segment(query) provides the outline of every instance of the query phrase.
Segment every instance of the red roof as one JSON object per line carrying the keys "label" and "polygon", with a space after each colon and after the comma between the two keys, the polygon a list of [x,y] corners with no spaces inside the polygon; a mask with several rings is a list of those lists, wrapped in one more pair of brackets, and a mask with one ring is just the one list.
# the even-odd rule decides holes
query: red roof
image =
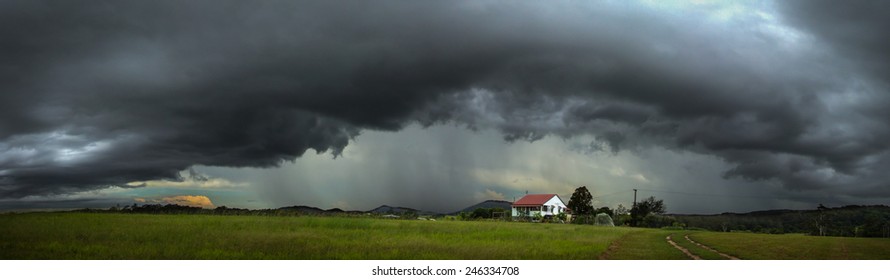
{"label": "red roof", "polygon": [[557,194],[529,194],[516,201],[513,205],[516,206],[538,206],[542,205],[548,201]]}

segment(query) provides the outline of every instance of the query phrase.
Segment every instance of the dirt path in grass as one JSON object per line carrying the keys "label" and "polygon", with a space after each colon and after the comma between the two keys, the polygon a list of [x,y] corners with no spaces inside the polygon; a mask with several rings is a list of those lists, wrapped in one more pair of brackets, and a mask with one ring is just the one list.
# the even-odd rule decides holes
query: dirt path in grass
{"label": "dirt path in grass", "polygon": [[622,242],[626,239],[628,235],[625,235],[614,241],[608,246],[607,250],[602,253],[599,257],[600,260],[606,260],[611,259],[612,254],[617,251],[620,247]]}
{"label": "dirt path in grass", "polygon": [[672,235],[668,235],[665,240],[671,245],[682,252],[690,258],[694,260],[701,260],[701,259],[698,255],[693,254],[687,249],[679,245],[671,239]]}
{"label": "dirt path in grass", "polygon": [[732,260],[739,260],[739,258],[720,252],[714,249],[690,239],[688,234],[684,236],[685,239],[698,246],[705,249],[715,253],[725,258]]}

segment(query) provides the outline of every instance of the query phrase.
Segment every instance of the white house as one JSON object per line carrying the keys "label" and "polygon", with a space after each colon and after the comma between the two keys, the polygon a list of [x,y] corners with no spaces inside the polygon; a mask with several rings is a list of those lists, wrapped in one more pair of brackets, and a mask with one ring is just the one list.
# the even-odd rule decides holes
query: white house
{"label": "white house", "polygon": [[539,212],[543,217],[554,216],[569,211],[566,205],[558,195],[554,194],[529,194],[514,202],[512,206],[512,215],[514,218],[523,216],[532,217]]}

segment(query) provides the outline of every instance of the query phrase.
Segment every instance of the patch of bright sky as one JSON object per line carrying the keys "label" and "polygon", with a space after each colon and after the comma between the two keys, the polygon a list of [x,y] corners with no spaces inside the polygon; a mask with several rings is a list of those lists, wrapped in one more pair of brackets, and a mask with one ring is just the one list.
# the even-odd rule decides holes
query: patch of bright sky
{"label": "patch of bright sky", "polygon": [[769,195],[783,192],[778,185],[767,182],[751,182],[723,178],[721,174],[732,167],[716,157],[653,147],[642,147],[613,153],[609,151],[581,151],[577,147],[591,144],[596,138],[584,135],[567,138],[548,136],[534,142],[506,142],[498,131],[488,130],[474,131],[452,125],[439,125],[426,128],[413,125],[397,132],[365,131],[346,147],[341,157],[335,158],[329,153],[319,154],[309,151],[302,157],[276,168],[261,169],[251,168],[195,167],[196,171],[207,177],[206,181],[189,178],[182,182],[145,181],[147,187],[121,188],[116,187],[56,197],[50,196],[27,198],[34,201],[46,201],[80,199],[100,199],[109,203],[131,204],[137,200],[160,201],[165,197],[188,196],[206,196],[217,206],[258,209],[300,205],[351,210],[368,210],[383,204],[443,212],[455,211],[487,199],[501,199],[511,201],[528,193],[557,193],[567,202],[576,186],[587,186],[595,196],[594,207],[631,206],[633,197],[632,189],[639,189],[639,199],[651,196],[664,199],[671,213],[717,213],[731,211],[748,211],[777,208],[812,208]]}
{"label": "patch of bright sky", "polygon": [[655,147],[633,151],[584,153],[572,148],[595,140],[589,136],[578,136],[566,139],[550,135],[536,142],[505,142],[499,132],[491,130],[473,131],[451,125],[438,125],[427,128],[410,126],[398,132],[365,131],[344,149],[342,156],[335,159],[329,154],[308,153],[295,161],[271,169],[200,167],[196,169],[215,177],[223,177],[235,182],[247,182],[251,185],[242,189],[253,191],[265,207],[278,207],[294,205],[308,205],[323,208],[348,208],[352,210],[368,210],[383,204],[445,212],[454,211],[486,199],[502,197],[509,201],[528,193],[557,193],[567,201],[575,187],[585,185],[594,193],[596,207],[632,204],[634,187],[640,189],[639,198],[654,196],[665,199],[671,212],[698,213],[755,210],[771,207],[772,200],[757,198],[763,201],[752,203],[746,196],[779,188],[769,184],[724,179],[721,174],[732,167],[718,158],[686,152],[678,152]]}
{"label": "patch of bright sky", "polygon": [[686,17],[704,17],[707,21],[719,25],[738,23],[750,24],[764,33],[781,39],[785,47],[805,47],[804,40],[810,39],[806,34],[782,22],[772,1],[741,1],[719,0],[673,1],[650,0],[640,1],[645,6],[652,8],[662,13],[668,13],[682,15]]}

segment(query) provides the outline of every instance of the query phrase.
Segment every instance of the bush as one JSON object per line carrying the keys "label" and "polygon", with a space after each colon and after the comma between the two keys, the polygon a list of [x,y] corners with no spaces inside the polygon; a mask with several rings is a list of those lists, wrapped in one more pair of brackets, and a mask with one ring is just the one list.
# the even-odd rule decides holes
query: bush
{"label": "bush", "polygon": [[487,208],[477,208],[472,212],[471,217],[474,219],[488,219],[492,217],[491,212],[491,210]]}
{"label": "bush", "polygon": [[611,218],[609,214],[605,213],[600,213],[596,215],[595,220],[595,225],[600,226],[614,226],[613,220]]}
{"label": "bush", "polygon": [[631,220],[631,216],[628,214],[624,214],[620,215],[616,215],[614,218],[613,216],[613,221],[616,226],[620,226],[629,225]]}
{"label": "bush", "polygon": [[556,215],[556,219],[560,221],[561,222],[565,222],[567,219],[567,214],[563,212],[560,213]]}
{"label": "bush", "polygon": [[570,221],[574,224],[592,224],[594,221],[594,217],[591,215],[582,215],[578,214],[580,215],[573,215],[572,221]]}
{"label": "bush", "polygon": [[675,217],[651,214],[644,217],[641,223],[640,222],[637,226],[647,227],[651,228],[672,227],[674,226],[682,227],[686,225],[681,226],[681,224],[677,224],[675,225],[676,221]]}

